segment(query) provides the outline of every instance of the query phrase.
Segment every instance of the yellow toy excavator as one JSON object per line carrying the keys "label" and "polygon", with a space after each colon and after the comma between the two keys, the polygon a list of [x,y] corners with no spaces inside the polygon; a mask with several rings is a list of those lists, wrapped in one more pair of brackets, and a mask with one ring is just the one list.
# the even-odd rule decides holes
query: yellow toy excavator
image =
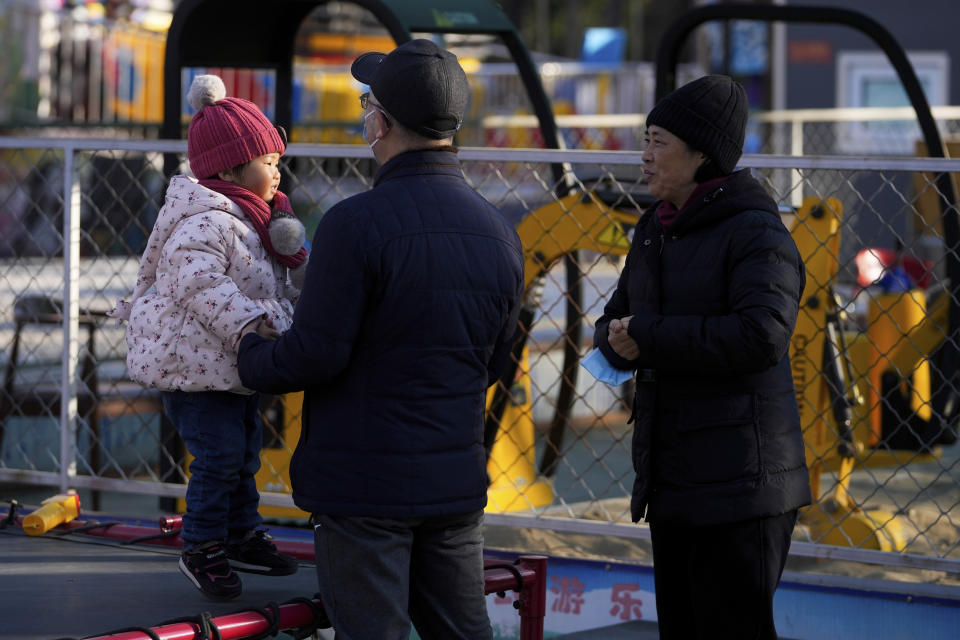
{"label": "yellow toy excavator", "polygon": [[[836,199],[821,200],[807,197],[797,213],[791,232],[804,260],[807,271],[807,282],[790,350],[791,362],[804,437],[814,503],[802,513],[802,521],[809,528],[812,540],[833,544],[889,550],[901,550],[905,544],[898,521],[890,514],[878,511],[862,511],[851,499],[848,493],[850,477],[857,456],[864,448],[864,440],[856,438],[853,409],[865,405],[858,385],[854,384],[854,373],[847,357],[846,338],[841,322],[840,309],[833,291],[839,256],[841,205]],[[836,469],[835,483],[828,493],[823,491],[820,480],[827,469]]]}
{"label": "yellow toy excavator", "polygon": [[[897,293],[871,293],[865,331],[853,328],[834,292],[838,263],[842,207],[836,199],[805,198],[791,231],[807,267],[807,285],[791,346],[791,358],[815,503],[800,516],[814,541],[872,549],[902,551],[906,544],[898,516],[881,510],[861,508],[849,493],[851,475],[856,468],[905,465],[939,456],[938,444],[955,441],[952,412],[941,409],[933,398],[933,376],[949,374],[943,362],[931,364],[947,332],[947,295],[934,296],[916,288]],[[833,477],[833,486],[823,488],[821,480],[829,473]]]}

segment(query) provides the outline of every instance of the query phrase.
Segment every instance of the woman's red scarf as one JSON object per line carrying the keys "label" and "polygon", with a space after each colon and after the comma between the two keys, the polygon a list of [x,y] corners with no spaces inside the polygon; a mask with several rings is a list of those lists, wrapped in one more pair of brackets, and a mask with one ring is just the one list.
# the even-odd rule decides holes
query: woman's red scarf
{"label": "woman's red scarf", "polygon": [[285,214],[294,215],[289,199],[284,193],[277,191],[274,196],[272,206],[248,189],[234,183],[213,178],[199,180],[200,185],[227,197],[238,205],[244,212],[253,225],[269,254],[276,258],[283,265],[292,269],[301,265],[307,258],[307,250],[302,246],[297,252],[291,255],[281,255],[274,249],[268,232],[268,228],[273,211],[278,211]]}

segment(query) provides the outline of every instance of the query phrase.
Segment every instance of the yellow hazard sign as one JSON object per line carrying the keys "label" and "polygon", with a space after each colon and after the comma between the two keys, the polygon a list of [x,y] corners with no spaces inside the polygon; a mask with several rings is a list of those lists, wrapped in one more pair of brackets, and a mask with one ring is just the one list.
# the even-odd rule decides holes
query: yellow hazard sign
{"label": "yellow hazard sign", "polygon": [[612,222],[598,234],[596,240],[599,243],[628,250],[630,246],[630,242],[626,234],[618,222]]}

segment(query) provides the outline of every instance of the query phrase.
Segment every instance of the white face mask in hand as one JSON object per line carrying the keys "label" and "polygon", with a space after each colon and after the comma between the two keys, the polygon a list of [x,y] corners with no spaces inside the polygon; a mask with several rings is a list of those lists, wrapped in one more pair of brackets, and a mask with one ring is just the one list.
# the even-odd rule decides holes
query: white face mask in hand
{"label": "white face mask in hand", "polygon": [[589,353],[581,359],[581,365],[595,378],[599,381],[612,386],[618,386],[631,379],[635,373],[631,370],[621,370],[612,366],[600,350],[595,348]]}

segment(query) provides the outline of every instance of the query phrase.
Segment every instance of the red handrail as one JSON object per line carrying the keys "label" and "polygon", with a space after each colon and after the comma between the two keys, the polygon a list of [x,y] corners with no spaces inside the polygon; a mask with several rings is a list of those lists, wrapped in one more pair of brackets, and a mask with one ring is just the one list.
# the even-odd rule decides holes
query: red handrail
{"label": "red handrail", "polygon": [[[521,556],[515,564],[516,571],[496,567],[485,570],[485,592],[489,594],[509,590],[519,591],[519,613],[521,617],[520,640],[543,640],[544,626],[547,558],[542,556]],[[222,640],[239,640],[262,634],[271,628],[263,614],[253,611],[245,611],[212,618],[211,622],[219,631]],[[277,631],[306,627],[314,623],[314,614],[308,605],[300,603],[280,605]],[[199,632],[196,625],[182,622],[155,627],[151,629],[161,640],[195,640]],[[149,640],[149,635],[141,631],[125,631],[120,633],[93,637],[87,640]],[[318,600],[312,600],[318,607],[323,606]]]}
{"label": "red handrail", "polygon": [[[271,626],[263,614],[253,611],[242,611],[209,619],[218,628],[222,640],[239,640],[256,636],[270,630]],[[301,603],[279,605],[278,631],[308,627],[314,622],[315,616],[309,605]],[[193,640],[199,636],[197,625],[185,622],[177,622],[170,624],[150,628],[162,640]],[[91,637],[86,640],[150,640],[150,636],[144,632],[136,630]],[[315,604],[322,606],[318,600],[312,600]]]}
{"label": "red handrail", "polygon": [[546,591],[547,557],[536,555],[521,555],[514,564],[512,570],[496,564],[485,569],[485,586],[487,594],[502,592],[509,590],[519,591],[518,607],[521,618],[520,640],[542,640],[544,631],[544,622],[546,607]]}

